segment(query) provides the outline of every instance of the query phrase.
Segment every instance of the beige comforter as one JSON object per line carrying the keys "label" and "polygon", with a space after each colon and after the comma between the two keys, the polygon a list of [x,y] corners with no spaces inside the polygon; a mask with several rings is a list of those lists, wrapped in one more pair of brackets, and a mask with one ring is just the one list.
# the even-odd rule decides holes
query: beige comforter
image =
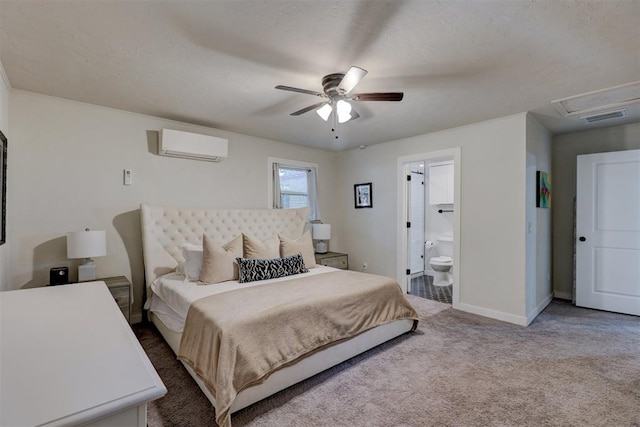
{"label": "beige comforter", "polygon": [[192,304],[188,313],[178,355],[179,359],[189,364],[203,381],[216,399],[216,420],[221,427],[230,426],[230,408],[237,394],[248,387],[262,382],[274,371],[341,340],[349,338],[376,326],[400,319],[414,319],[414,330],[419,316],[406,299],[397,283],[386,277],[350,271],[337,271],[312,276],[298,275],[288,280],[263,286],[249,287],[200,299]]}

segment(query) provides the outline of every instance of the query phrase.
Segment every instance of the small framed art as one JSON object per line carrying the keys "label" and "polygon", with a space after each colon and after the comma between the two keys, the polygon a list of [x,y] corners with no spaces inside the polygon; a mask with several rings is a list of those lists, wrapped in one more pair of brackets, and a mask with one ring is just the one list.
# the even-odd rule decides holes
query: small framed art
{"label": "small framed art", "polygon": [[536,207],[541,208],[551,208],[551,179],[550,174],[541,171],[537,171],[536,175],[537,181],[537,190]]}
{"label": "small framed art", "polygon": [[354,198],[355,208],[372,208],[372,183],[365,183],[361,184],[354,184]]}

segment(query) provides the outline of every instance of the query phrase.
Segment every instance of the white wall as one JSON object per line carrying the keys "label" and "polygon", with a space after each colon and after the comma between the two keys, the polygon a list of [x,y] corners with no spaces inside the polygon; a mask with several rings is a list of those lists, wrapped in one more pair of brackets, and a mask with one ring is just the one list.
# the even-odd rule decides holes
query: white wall
{"label": "white wall", "polygon": [[[5,73],[4,68],[0,62],[0,129],[8,140],[10,139],[9,122],[9,95],[10,85]],[[8,287],[9,246],[11,240],[7,239],[6,243],[0,246],[0,292]],[[11,143],[11,148],[14,146],[13,141],[8,141],[7,148]],[[9,149],[7,155],[7,160],[11,159]],[[10,170],[13,166],[8,164],[8,170]],[[9,228],[7,225],[7,233],[9,232]],[[9,197],[9,193],[7,193],[7,197]]]}
{"label": "white wall", "polygon": [[527,157],[527,179],[526,224],[527,270],[527,300],[526,304],[528,321],[532,320],[552,300],[551,271],[551,212],[554,206],[553,197],[554,192],[553,175],[551,175],[552,185],[552,199],[551,208],[536,208],[537,188],[536,170],[551,173],[551,133],[528,113],[527,118],[527,137],[526,141]]}
{"label": "white wall", "polygon": [[640,123],[626,125],[610,127],[554,136],[552,148],[553,156],[552,180],[553,250],[553,288],[555,297],[572,299],[573,275],[573,200],[576,195],[576,155],[640,149]]}
{"label": "white wall", "polygon": [[[397,158],[405,156],[457,147],[461,147],[461,202],[459,207],[461,216],[460,253],[460,308],[469,311],[517,323],[526,323],[525,296],[525,213],[526,113],[511,116],[439,132],[399,140],[344,152],[339,160],[341,177],[339,191],[343,219],[336,234],[340,234],[343,249],[349,253],[351,267],[357,269],[366,261],[371,272],[396,277],[396,243],[398,198],[397,193]],[[353,209],[353,184],[373,182],[373,209]],[[496,260],[500,261],[502,272],[495,271]]]}
{"label": "white wall", "polygon": [[[101,107],[21,91],[13,90],[11,94],[11,127],[12,131],[9,220],[11,225],[9,288],[14,289],[47,284],[50,267],[71,264],[66,258],[66,232],[87,227],[107,230],[108,256],[95,259],[99,276],[125,275],[133,281],[135,298],[134,315],[141,312],[143,273],[139,212],[140,203],[176,206],[235,208],[268,208],[267,189],[269,172],[267,162],[268,156],[318,163],[319,196],[325,222],[338,223],[339,213],[330,189],[337,188],[336,153],[278,142]],[[229,158],[217,163],[156,156],[157,131],[164,127],[229,138]],[[124,168],[132,168],[134,185],[123,186]],[[340,235],[330,240],[333,248],[340,249]],[[74,278],[76,271],[74,262],[70,271]]]}

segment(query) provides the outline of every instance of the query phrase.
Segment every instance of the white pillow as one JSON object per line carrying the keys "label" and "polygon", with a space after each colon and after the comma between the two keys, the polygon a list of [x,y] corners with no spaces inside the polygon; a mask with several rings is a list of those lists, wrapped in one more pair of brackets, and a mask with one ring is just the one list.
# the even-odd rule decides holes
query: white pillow
{"label": "white pillow", "polygon": [[277,235],[263,241],[250,237],[243,233],[243,250],[244,258],[253,259],[269,259],[280,258],[280,240]]}
{"label": "white pillow", "polygon": [[184,243],[180,245],[185,260],[184,267],[184,274],[187,279],[191,281],[199,281],[203,262],[203,249],[202,245]]}
{"label": "white pillow", "polygon": [[241,234],[232,240],[221,246],[214,243],[213,240],[206,235],[203,236],[203,246],[204,250],[203,265],[200,277],[200,281],[207,284],[219,283],[221,282],[238,279],[238,266],[236,258],[242,258],[243,254],[243,238]]}
{"label": "white pillow", "polygon": [[283,258],[299,253],[302,255],[304,262],[306,268],[312,268],[316,267],[315,254],[312,239],[311,231],[305,231],[299,239],[292,239],[285,236],[279,236],[280,242],[280,256]]}

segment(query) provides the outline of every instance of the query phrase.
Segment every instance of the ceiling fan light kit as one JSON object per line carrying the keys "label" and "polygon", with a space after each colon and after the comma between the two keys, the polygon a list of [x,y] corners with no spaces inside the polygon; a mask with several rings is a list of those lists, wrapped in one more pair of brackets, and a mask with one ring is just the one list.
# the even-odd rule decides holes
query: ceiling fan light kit
{"label": "ceiling fan light kit", "polygon": [[325,103],[322,107],[316,110],[316,113],[325,121],[327,121],[333,110],[329,103]]}
{"label": "ceiling fan light kit", "polygon": [[338,118],[338,123],[345,123],[353,118],[351,114],[352,106],[348,102],[343,100],[339,100],[336,105],[336,110]]}
{"label": "ceiling fan light kit", "polygon": [[337,123],[341,124],[360,117],[356,110],[352,106],[350,101],[401,101],[403,98],[403,92],[375,93],[367,93],[350,95],[351,92],[367,73],[367,71],[359,67],[353,66],[345,73],[335,73],[324,76],[322,80],[323,93],[289,86],[279,85],[275,87],[277,89],[312,95],[328,99],[327,100],[301,109],[290,114],[293,116],[298,116],[307,112],[315,110],[318,115],[325,121],[329,121],[332,117],[332,131],[335,131]]}

